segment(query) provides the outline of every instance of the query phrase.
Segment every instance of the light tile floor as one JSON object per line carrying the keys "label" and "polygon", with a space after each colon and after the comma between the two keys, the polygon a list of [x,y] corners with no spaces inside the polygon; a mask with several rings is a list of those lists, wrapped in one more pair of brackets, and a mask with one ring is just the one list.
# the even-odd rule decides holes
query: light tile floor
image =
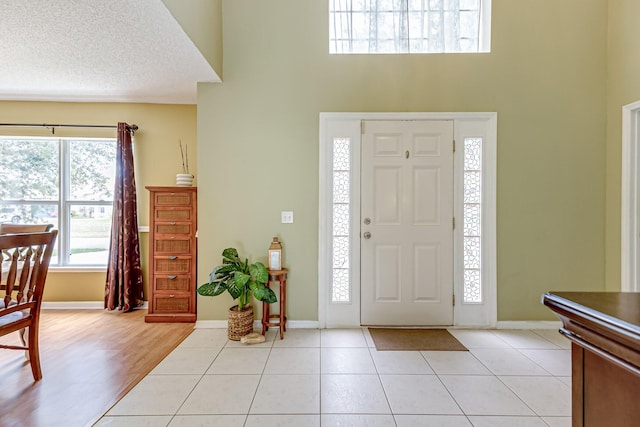
{"label": "light tile floor", "polygon": [[366,329],[322,330],[296,329],[288,330],[283,341],[276,337],[278,331],[268,331],[266,343],[250,346],[227,340],[224,329],[197,329],[98,422],[96,426],[184,426],[259,427],[286,426],[306,427],[353,426],[518,427],[541,426],[570,427],[570,343],[555,331],[519,330],[449,330],[470,352],[423,351],[419,352],[378,352]]}

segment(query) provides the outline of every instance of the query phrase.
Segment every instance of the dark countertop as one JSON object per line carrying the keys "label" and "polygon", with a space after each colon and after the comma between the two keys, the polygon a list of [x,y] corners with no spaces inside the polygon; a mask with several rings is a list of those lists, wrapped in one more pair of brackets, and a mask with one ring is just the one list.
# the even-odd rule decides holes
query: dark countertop
{"label": "dark countertop", "polygon": [[640,350],[640,293],[604,292],[550,292],[543,295],[542,302],[556,313],[563,322],[563,329],[585,336],[589,335],[588,331],[607,336],[623,345]]}

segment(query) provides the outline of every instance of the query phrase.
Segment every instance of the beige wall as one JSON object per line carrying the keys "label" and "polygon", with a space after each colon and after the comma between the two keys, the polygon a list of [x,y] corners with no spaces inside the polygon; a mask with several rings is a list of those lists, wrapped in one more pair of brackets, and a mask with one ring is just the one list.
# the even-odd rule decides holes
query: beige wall
{"label": "beige wall", "polygon": [[[136,182],[138,198],[138,221],[140,225],[148,225],[149,200],[148,193],[144,187],[148,185],[175,185],[175,173],[180,173],[181,167],[178,139],[188,146],[192,172],[197,176],[196,109],[195,105],[121,104],[24,102],[0,102],[0,120],[5,123],[46,123],[115,125],[119,120],[139,125],[139,131],[135,133],[134,152],[136,163]],[[104,297],[105,273],[66,273],[62,271],[50,271],[44,296],[46,301],[101,301]],[[66,129],[58,128],[55,136],[115,137],[115,130],[79,129]],[[0,127],[0,135],[34,135],[51,136],[50,132],[42,128],[14,128]],[[147,233],[141,233],[143,266],[146,280],[147,262]]]}
{"label": "beige wall", "polygon": [[621,236],[621,192],[621,166],[622,106],[640,100],[640,49],[638,43],[638,28],[640,28],[640,3],[636,0],[609,0],[609,43],[608,50],[609,64],[607,84],[607,118],[606,187],[606,281],[607,289],[614,291],[620,290],[621,270],[620,266]]}
{"label": "beige wall", "polygon": [[[289,319],[317,320],[318,198],[318,113],[325,111],[498,111],[498,237],[498,320],[555,319],[539,300],[546,290],[599,290],[604,288],[604,270],[607,4],[606,0],[537,0],[493,0],[492,52],[488,54],[422,55],[328,55],[327,2],[315,0],[223,1],[225,80],[222,84],[200,84],[198,102],[199,190],[199,276],[202,283],[211,268],[220,262],[222,248],[234,246],[253,260],[265,260],[271,236],[279,235],[285,246],[285,262],[291,271],[288,292]],[[224,319],[231,300],[227,297],[199,298],[198,319]],[[279,224],[281,210],[294,210],[295,224]]]}

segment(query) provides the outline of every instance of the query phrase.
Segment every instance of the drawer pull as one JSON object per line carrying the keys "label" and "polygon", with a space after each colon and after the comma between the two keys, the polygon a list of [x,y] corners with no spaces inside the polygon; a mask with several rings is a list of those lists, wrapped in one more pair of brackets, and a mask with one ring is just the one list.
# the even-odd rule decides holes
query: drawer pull
{"label": "drawer pull", "polygon": [[170,298],[174,298],[176,296],[174,294],[170,294],[169,296]]}
{"label": "drawer pull", "polygon": [[166,277],[170,280],[174,280],[178,277],[175,275],[169,275]]}
{"label": "drawer pull", "polygon": [[173,221],[169,224],[174,225],[176,225],[176,223],[177,222]]}
{"label": "drawer pull", "polygon": [[168,257],[169,260],[174,260],[178,258],[177,256],[173,255],[169,256]]}

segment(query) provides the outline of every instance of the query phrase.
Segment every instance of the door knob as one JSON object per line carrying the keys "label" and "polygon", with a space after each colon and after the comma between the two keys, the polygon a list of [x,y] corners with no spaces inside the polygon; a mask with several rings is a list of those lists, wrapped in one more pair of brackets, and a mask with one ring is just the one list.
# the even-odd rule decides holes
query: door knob
{"label": "door knob", "polygon": [[369,225],[371,223],[371,219],[369,218],[365,218],[363,222],[365,225]]}
{"label": "door knob", "polygon": [[363,235],[363,236],[365,239],[369,239],[371,237],[371,233],[369,232],[365,232]]}

